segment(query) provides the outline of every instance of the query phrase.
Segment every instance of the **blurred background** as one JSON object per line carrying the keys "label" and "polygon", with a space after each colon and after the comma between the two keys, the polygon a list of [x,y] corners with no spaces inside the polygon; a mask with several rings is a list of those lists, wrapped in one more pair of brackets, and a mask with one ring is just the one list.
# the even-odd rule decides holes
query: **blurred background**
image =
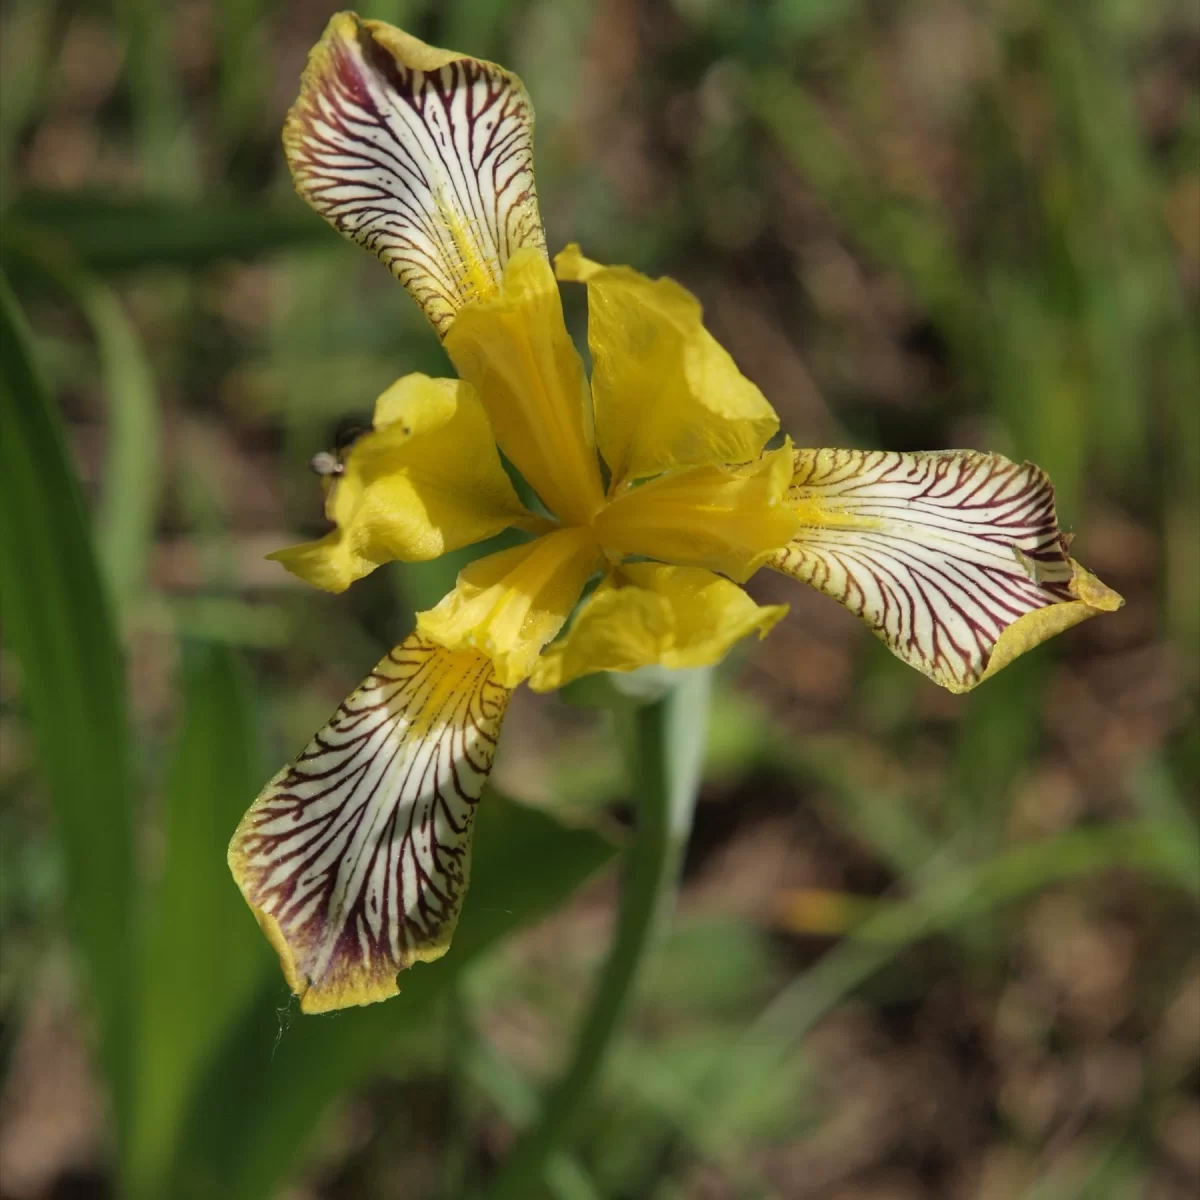
{"label": "blurred background", "polygon": [[[1197,681],[1200,634],[1200,373],[1200,14],[1189,0],[760,0],[380,0],[360,6],[435,43],[503,62],[523,76],[538,108],[537,182],[552,249],[577,239],[590,256],[676,277],[701,296],[710,328],[772,401],[798,444],[993,449],[1048,469],[1078,558],[1126,597],[1126,608],[1061,636],[968,697],[950,697],[895,660],[841,608],[782,579],[755,579],[758,598],[793,605],[767,643],[743,648],[718,673],[705,775],[677,913],[572,1143],[551,1161],[549,1196],[912,1200],[1194,1197],[1200,1188],[1200,996]],[[263,554],[324,530],[308,458],[403,372],[449,373],[433,333],[384,268],[315,219],[291,193],[278,136],[306,57],[333,8],[313,0],[6,0],[0,18],[0,256],[24,321],[6,299],[0,452],[5,644],[0,702],[0,1196],[7,1200],[128,1196],[362,1200],[480,1195],[562,1060],[609,939],[618,879],[612,860],[633,792],[604,714],[519,692],[477,834],[475,877],[452,954],[405,977],[399,1000],[333,1017],[302,1019],[224,868],[224,846],[244,807],[468,560],[383,568],[339,598],[305,589]]]}

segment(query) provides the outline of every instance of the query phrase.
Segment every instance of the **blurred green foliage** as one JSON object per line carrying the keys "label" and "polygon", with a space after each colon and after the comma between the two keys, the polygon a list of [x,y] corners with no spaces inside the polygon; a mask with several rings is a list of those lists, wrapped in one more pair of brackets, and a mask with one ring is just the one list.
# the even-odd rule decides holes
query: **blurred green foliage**
{"label": "blurred green foliage", "polygon": [[[1199,998],[1195,699],[1200,628],[1200,99],[1200,23],[1187,3],[928,0],[892,9],[855,0],[454,0],[391,0],[360,9],[521,71],[538,107],[538,182],[551,241],[686,281],[747,373],[762,384],[797,441],[928,448],[967,443],[1035,460],[1051,472],[1084,560],[1128,597],[1122,615],[1087,625],[953,705],[838,618],[794,598],[794,618],[718,688],[682,912],[569,1142],[548,1160],[544,1187],[555,1197],[634,1196],[1005,1196],[1185,1196],[1200,1178],[1200,1044],[1188,1034]],[[614,729],[561,707],[518,711],[500,783],[539,808],[490,794],[480,812],[472,889],[451,954],[411,973],[397,1001],[329,1018],[300,1019],[224,868],[224,841],[256,790],[468,559],[386,569],[334,600],[292,589],[261,554],[322,527],[306,459],[402,371],[445,371],[442,353],[399,287],[290,196],[277,131],[328,9],[262,0],[108,4],[14,0],[4,8],[0,79],[0,322],[0,604],[3,608],[0,1049],[14,1130],[48,1051],[43,1016],[68,1011],[105,1097],[89,1157],[113,1195],[194,1197],[355,1196],[483,1195],[564,1055],[607,939],[608,878],[567,902],[612,854],[595,821],[630,795]],[[50,1172],[0,1179],[17,1200],[47,1194],[76,1161],[64,1150]],[[55,936],[64,930],[79,968],[65,990]],[[919,1125],[914,1095],[935,1097],[944,1130]]]}

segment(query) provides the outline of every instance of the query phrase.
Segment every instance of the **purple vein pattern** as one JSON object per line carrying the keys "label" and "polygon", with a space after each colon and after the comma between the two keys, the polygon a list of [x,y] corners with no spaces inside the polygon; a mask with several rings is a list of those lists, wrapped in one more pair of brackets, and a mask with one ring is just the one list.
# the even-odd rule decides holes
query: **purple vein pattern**
{"label": "purple vein pattern", "polygon": [[240,886],[279,949],[289,981],[307,1012],[373,1001],[396,993],[395,974],[415,961],[438,958],[448,946],[468,882],[471,831],[477,802],[489,771],[510,692],[496,683],[490,659],[471,651],[453,653],[414,633],[385,657],[298,757],[269,783],[240,825],[231,846],[230,861]]}
{"label": "purple vein pattern", "polygon": [[1074,598],[1069,586],[1075,573],[1056,523],[1053,485],[1041,470],[1029,463],[1019,465],[997,455],[962,450],[908,454],[837,449],[798,451],[790,496],[804,517],[807,508],[814,520],[770,564],[834,598],[861,617],[899,657],[952,690],[962,691],[979,682],[1001,633],[1023,615]]}
{"label": "purple vein pattern", "polygon": [[496,283],[508,258],[521,246],[545,247],[532,171],[532,108],[520,80],[495,65],[463,57],[429,72],[406,67],[359,22],[350,18],[330,31],[310,62],[300,98],[289,117],[284,138],[297,191],[344,235],[375,252],[406,287],[441,335],[465,303],[478,296],[480,270],[490,283]]}

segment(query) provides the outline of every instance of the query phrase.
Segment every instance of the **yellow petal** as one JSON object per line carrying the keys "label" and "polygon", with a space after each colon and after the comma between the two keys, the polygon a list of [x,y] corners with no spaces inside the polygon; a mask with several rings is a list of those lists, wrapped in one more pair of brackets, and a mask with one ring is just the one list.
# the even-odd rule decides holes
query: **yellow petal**
{"label": "yellow petal", "polygon": [[788,444],[750,464],[737,468],[703,467],[668,473],[618,496],[598,515],[594,526],[604,548],[613,555],[640,555],[672,563],[704,567],[743,582],[792,538],[799,526],[798,518],[786,500],[791,474],[792,450]]}
{"label": "yellow petal", "polygon": [[532,170],[533,109],[520,79],[497,65],[432,47],[386,24],[343,12],[334,16],[310,56],[298,98],[285,124],[284,145],[297,192],[342,233],[376,253],[416,300],[441,335],[464,305],[495,290],[508,257],[524,246],[546,253]]}
{"label": "yellow petal", "polygon": [[528,677],[539,652],[561,629],[599,560],[599,552],[590,530],[568,527],[525,544],[478,560],[460,573],[455,589],[434,609],[418,614],[418,631],[450,649],[475,649],[493,660],[498,681],[511,688]]}
{"label": "yellow petal", "polygon": [[290,988],[301,997],[301,1011],[313,1013],[383,1000],[397,993],[396,974],[415,962],[437,960],[448,948],[468,883],[473,815],[490,766],[509,696],[486,657],[470,651],[449,651],[414,634],[383,659],[294,762],[278,773],[246,813],[229,846],[229,862],[234,878],[277,953]]}
{"label": "yellow petal", "polygon": [[625,564],[615,575],[610,575],[582,606],[567,636],[549,648],[539,659],[530,682],[535,691],[550,691],[582,676],[599,671],[628,671],[651,664],[677,669],[705,666],[718,662],[734,643],[756,630],[763,637],[786,612],[786,606],[759,607],[740,587],[704,569],[651,563]]}
{"label": "yellow petal", "polygon": [[1094,614],[1119,609],[1123,600],[1070,559],[1055,516],[1053,485],[1041,470],[1029,463],[1018,465],[998,455],[961,451],[905,454],[851,450],[797,450],[791,500],[805,527],[770,565],[819,589],[859,615],[899,657],[954,693],[967,691],[1040,642]]}
{"label": "yellow petal", "polygon": [[597,443],[611,471],[614,486],[674,468],[747,462],[757,458],[778,427],[778,417],[759,389],[742,375],[729,355],[703,326],[701,306],[694,296],[669,278],[653,280],[627,267],[604,267],[583,258],[577,245],[570,245],[554,259],[559,279],[586,281],[588,292],[588,336],[593,365],[591,378]]}
{"label": "yellow petal", "polygon": [[565,327],[557,284],[548,261],[538,252],[525,249],[512,257],[497,294],[464,310],[447,335],[445,345],[461,376],[476,386],[501,447],[555,515],[568,524],[586,524],[604,501],[591,424],[589,393],[582,363]]}
{"label": "yellow petal", "polygon": [[400,379],[377,400],[373,431],[358,439],[346,457],[343,474],[332,479],[325,509],[338,528],[320,540],[278,551],[270,556],[308,582],[331,591],[340,591],[385,562],[431,560],[450,550],[485,539],[514,524],[527,524],[531,518],[519,501],[499,458],[486,416],[475,393],[467,383],[415,374]]}
{"label": "yellow petal", "polygon": [[1072,559],[1067,559],[1072,574],[1065,590],[1072,599],[1059,601],[1026,613],[1006,628],[996,641],[986,667],[976,683],[988,679],[1019,656],[1050,638],[1099,613],[1117,611],[1123,604],[1123,598]]}

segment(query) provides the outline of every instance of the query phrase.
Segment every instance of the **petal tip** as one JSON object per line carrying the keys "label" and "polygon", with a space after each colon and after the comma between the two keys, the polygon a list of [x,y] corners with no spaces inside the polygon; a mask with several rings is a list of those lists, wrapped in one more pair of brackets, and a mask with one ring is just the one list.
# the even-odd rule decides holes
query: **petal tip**
{"label": "petal tip", "polygon": [[1120,609],[1123,599],[1066,555],[1067,538],[1058,531],[1052,482],[1038,467],[975,451],[907,453],[830,450],[797,450],[791,495],[805,526],[771,565],[829,594],[862,618],[899,657],[954,694],[966,692],[1045,640],[1096,614]]}
{"label": "petal tip", "polygon": [[1125,600],[1120,594],[1110,588],[1072,559],[1069,563],[1075,572],[1068,586],[1071,594],[1091,608],[1101,612],[1115,612],[1124,606]]}
{"label": "petal tip", "polygon": [[519,79],[499,66],[431,46],[380,21],[363,21],[350,12],[333,16],[303,72],[300,93],[285,122],[283,142],[294,185],[299,195],[345,236],[376,253],[416,300],[439,334],[444,334],[461,307],[495,287],[505,263],[515,250],[529,244],[546,253],[532,170],[533,107]]}
{"label": "petal tip", "polygon": [[600,264],[585,257],[578,243],[571,242],[555,255],[553,262],[556,278],[562,282],[586,282],[605,268]]}

